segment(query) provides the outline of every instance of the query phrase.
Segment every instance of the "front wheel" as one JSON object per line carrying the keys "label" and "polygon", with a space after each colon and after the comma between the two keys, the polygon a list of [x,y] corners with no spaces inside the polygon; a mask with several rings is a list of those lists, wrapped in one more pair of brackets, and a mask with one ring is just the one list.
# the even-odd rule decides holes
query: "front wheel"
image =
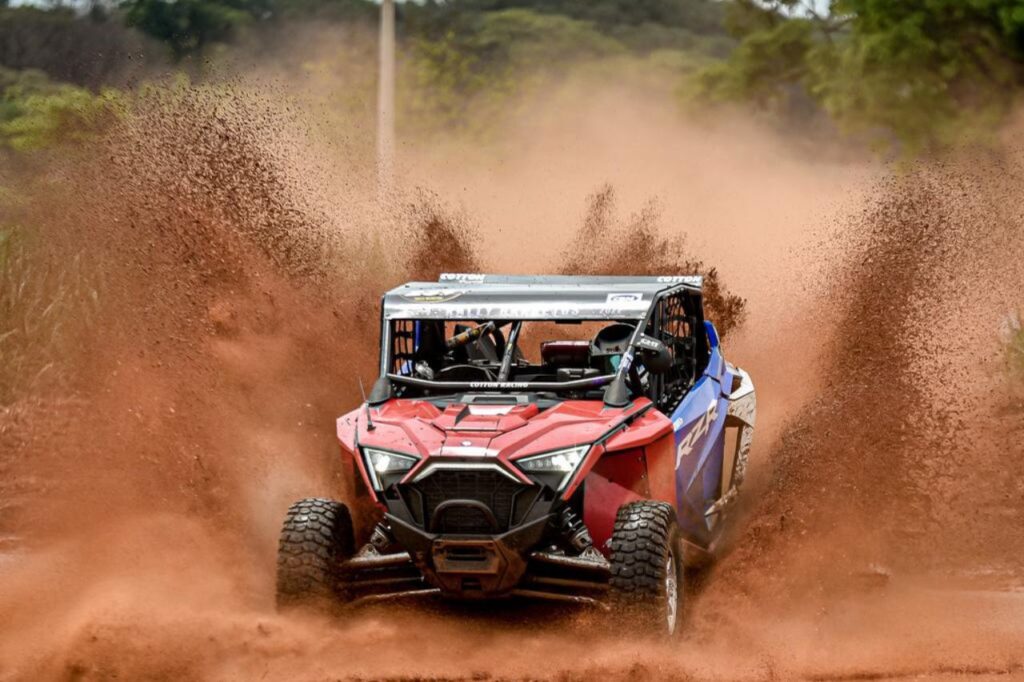
{"label": "front wheel", "polygon": [[339,582],[339,565],[353,555],[355,543],[350,513],[344,504],[329,499],[309,498],[294,503],[287,512],[280,535],[277,559],[277,580],[276,587],[278,608],[301,607],[324,612],[329,611],[344,599],[344,594]]}
{"label": "front wheel", "polygon": [[610,543],[611,555],[611,591],[616,608],[631,619],[642,634],[672,636],[678,630],[681,619],[683,573],[683,560],[679,548],[679,534],[674,511],[667,503],[646,500],[624,504],[618,511]]}

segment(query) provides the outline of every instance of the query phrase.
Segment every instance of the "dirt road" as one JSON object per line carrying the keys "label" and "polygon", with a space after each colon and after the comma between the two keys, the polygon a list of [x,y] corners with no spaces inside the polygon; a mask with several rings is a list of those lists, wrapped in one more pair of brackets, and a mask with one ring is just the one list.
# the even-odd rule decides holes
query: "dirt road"
{"label": "dirt road", "polygon": [[[383,208],[357,183],[335,202],[340,215],[323,208],[301,160],[285,147],[267,145],[283,123],[267,110],[238,102],[234,119],[198,95],[115,132],[101,156],[70,160],[59,182],[42,189],[25,211],[47,236],[41,257],[54,268],[82,262],[101,304],[67,320],[61,376],[0,413],[0,679],[1005,679],[1024,676],[1024,424],[994,330],[1019,300],[1022,247],[1019,160],[1010,155],[873,174],[869,182],[850,182],[855,173],[780,156],[772,144],[721,149],[694,132],[674,134],[664,120],[626,128],[642,132],[615,137],[596,123],[602,151],[587,176],[578,157],[586,155],[587,139],[544,171],[565,181],[530,190],[540,146],[472,179],[479,166],[434,167],[421,161],[442,191],[483,198],[456,210],[437,197],[412,191]],[[332,420],[359,401],[354,375],[372,378],[377,296],[388,284],[439,271],[508,268],[516,184],[493,175],[523,177],[522,190],[574,196],[528,203],[531,224],[564,224],[557,245],[570,244],[587,196],[621,173],[670,178],[678,155],[657,153],[662,146],[704,155],[704,172],[736,187],[730,201],[700,203],[703,183],[680,192],[692,198],[695,216],[684,222],[675,199],[620,211],[606,229],[665,231],[689,248],[704,247],[726,283],[748,299],[748,320],[726,340],[730,355],[757,380],[762,406],[745,518],[733,552],[703,578],[690,601],[689,627],[681,641],[645,644],[607,628],[593,612],[563,612],[512,604],[474,609],[430,604],[374,609],[339,623],[279,617],[272,608],[273,554],[278,522],[291,499],[320,493],[345,498]],[[741,175],[751,149],[770,152],[787,181],[844,199],[800,202],[799,190],[781,198],[753,190],[763,166]],[[620,241],[593,242],[595,258],[630,258]],[[549,247],[536,269],[557,270],[572,259]],[[550,235],[520,233],[525,252],[536,253]],[[626,206],[643,178],[619,192]],[[730,203],[719,223],[713,204]]]}

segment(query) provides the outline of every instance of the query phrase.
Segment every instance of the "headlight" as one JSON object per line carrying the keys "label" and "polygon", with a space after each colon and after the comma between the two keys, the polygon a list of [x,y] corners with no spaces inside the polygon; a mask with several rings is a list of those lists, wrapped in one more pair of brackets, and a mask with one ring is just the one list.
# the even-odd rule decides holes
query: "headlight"
{"label": "headlight", "polygon": [[376,490],[383,490],[383,482],[394,476],[403,474],[411,470],[418,460],[416,457],[373,448],[363,448],[364,459],[373,484]]}
{"label": "headlight", "polygon": [[525,472],[542,475],[547,474],[561,475],[556,489],[560,490],[565,487],[581,462],[585,457],[591,446],[584,445],[541,454],[517,461],[516,465]]}

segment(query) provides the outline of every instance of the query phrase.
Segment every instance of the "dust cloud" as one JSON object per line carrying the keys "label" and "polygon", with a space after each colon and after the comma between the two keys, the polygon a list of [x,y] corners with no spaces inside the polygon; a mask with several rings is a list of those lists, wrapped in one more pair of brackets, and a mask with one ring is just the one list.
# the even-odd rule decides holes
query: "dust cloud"
{"label": "dust cloud", "polygon": [[[811,153],[739,119],[704,125],[687,123],[649,92],[600,89],[579,98],[535,102],[491,145],[474,145],[459,139],[410,140],[400,149],[401,191],[379,201],[365,148],[320,141],[309,111],[276,107],[281,91],[240,87],[179,89],[161,96],[91,152],[70,159],[24,210],[44,235],[42,255],[56,268],[73,256],[90,264],[99,310],[68,323],[78,342],[60,389],[18,402],[2,414],[4,560],[0,561],[0,678],[9,679],[883,679],[887,677],[1020,674],[1022,615],[1019,560],[1009,526],[1020,523],[1021,440],[998,408],[1005,394],[993,329],[1020,287],[1020,211],[1007,199],[1019,185],[1019,159],[977,157],[900,172],[840,153]],[[426,603],[367,610],[337,622],[282,616],[273,611],[274,542],[279,521],[291,500],[313,494],[349,497],[348,478],[333,441],[333,419],[359,402],[356,378],[373,380],[379,294],[404,279],[434,277],[440,270],[557,271],[587,260],[573,242],[603,191],[611,191],[608,224],[684,247],[688,259],[715,269],[731,293],[746,299],[746,317],[726,338],[728,356],[754,375],[761,407],[744,527],[738,528],[735,551],[710,573],[695,577],[687,634],[675,643],[640,642],[608,628],[596,614],[507,604],[475,607]],[[613,259],[621,240],[597,245],[594,260]]]}

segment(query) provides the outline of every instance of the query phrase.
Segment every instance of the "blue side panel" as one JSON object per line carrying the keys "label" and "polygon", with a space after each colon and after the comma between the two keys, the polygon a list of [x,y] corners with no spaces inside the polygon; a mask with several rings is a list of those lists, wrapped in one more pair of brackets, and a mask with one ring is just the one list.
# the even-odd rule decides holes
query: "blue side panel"
{"label": "blue side panel", "polygon": [[720,487],[724,457],[724,444],[723,429],[718,429],[717,431],[713,430],[709,437],[709,453],[702,471],[701,502],[701,508],[704,512],[715,502]]}
{"label": "blue side panel", "polygon": [[723,372],[725,364],[722,356],[717,333],[712,323],[705,321],[705,326],[709,343],[710,353],[707,367],[704,372],[707,376],[720,380]]}
{"label": "blue side panel", "polygon": [[717,331],[712,322],[705,320],[704,323],[705,330],[708,338],[709,347],[714,348],[718,348],[720,344]]}
{"label": "blue side panel", "polygon": [[710,350],[708,365],[702,376],[671,415],[675,435],[676,451],[676,475],[677,517],[682,530],[691,540],[700,541],[707,538],[709,529],[704,513],[714,502],[718,492],[724,457],[724,427],[727,411],[727,403],[722,390],[722,380],[727,373],[714,328],[710,323],[706,323]]}
{"label": "blue side panel", "polygon": [[[702,537],[708,530],[703,514],[707,507],[705,494],[713,496],[717,491],[717,480],[714,472],[721,472],[722,432],[725,416],[725,408],[719,382],[705,376],[694,386],[671,416],[675,433],[676,453],[676,489],[678,522],[685,533],[692,537]],[[706,486],[705,482],[712,479],[716,481],[714,485]]]}
{"label": "blue side panel", "polygon": [[707,368],[705,371],[705,375],[720,382],[725,364],[718,349],[716,347],[710,354]]}

